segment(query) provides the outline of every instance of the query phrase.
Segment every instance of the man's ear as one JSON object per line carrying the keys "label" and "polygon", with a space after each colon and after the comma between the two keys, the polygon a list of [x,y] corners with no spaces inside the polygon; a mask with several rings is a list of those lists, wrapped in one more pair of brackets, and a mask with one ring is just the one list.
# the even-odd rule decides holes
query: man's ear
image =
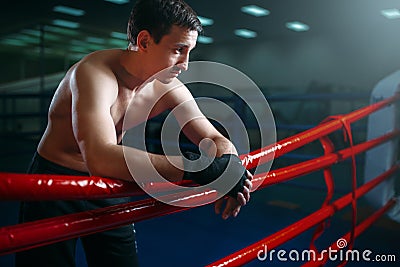
{"label": "man's ear", "polygon": [[137,37],[137,43],[138,49],[143,51],[147,50],[149,44],[152,38],[151,34],[146,30],[141,30],[143,31],[140,31]]}

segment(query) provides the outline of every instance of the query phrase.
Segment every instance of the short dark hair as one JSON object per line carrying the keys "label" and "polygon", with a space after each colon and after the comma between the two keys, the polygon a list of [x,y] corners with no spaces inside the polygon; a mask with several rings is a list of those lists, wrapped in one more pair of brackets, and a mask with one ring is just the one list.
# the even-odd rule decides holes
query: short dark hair
{"label": "short dark hair", "polygon": [[203,32],[202,25],[195,12],[191,7],[182,0],[137,0],[131,12],[129,19],[127,30],[127,37],[129,42],[136,45],[136,39],[139,32],[146,29],[152,36],[155,42],[159,43],[161,39],[164,35],[168,34],[172,26],[175,25],[182,27],[186,27],[191,30],[195,30],[199,33]]}

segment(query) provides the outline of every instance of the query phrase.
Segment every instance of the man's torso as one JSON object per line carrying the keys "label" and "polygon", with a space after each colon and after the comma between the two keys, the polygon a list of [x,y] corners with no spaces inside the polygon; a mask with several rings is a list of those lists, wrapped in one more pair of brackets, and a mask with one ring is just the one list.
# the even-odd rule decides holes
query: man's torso
{"label": "man's torso", "polygon": [[[115,75],[109,79],[116,79],[118,83],[118,90],[117,95],[110,108],[110,115],[114,123],[117,143],[120,143],[125,129],[133,127],[154,116],[164,111],[167,108],[159,100],[161,96],[159,91],[155,90],[154,85],[154,81],[149,83],[142,89],[137,92],[127,86],[128,75],[120,64],[119,59],[124,51],[120,50],[107,50],[100,51],[89,60],[96,60],[95,64],[100,64],[110,69]],[[72,92],[70,84],[73,77],[74,70],[79,63],[78,63],[69,70],[57,89],[52,100],[49,110],[48,120],[48,125],[43,135],[38,147],[39,154],[45,158],[56,163],[69,168],[84,172],[88,171],[85,164],[77,142],[75,138],[72,123]],[[124,122],[127,110],[134,114],[129,116],[129,122]],[[77,90],[84,90],[84,88],[80,88]]]}

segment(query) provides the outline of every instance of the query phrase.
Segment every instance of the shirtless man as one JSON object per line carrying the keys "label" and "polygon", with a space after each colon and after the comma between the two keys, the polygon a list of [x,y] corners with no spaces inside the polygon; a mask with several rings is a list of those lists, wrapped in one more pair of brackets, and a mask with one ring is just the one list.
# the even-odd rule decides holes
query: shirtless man
{"label": "shirtless man", "polygon": [[[126,160],[144,169],[150,159],[151,164],[165,179],[175,182],[185,179],[190,179],[200,184],[205,184],[218,178],[227,167],[227,160],[239,161],[236,150],[232,143],[217,131],[204,116],[189,121],[187,117],[175,114],[179,122],[187,121],[182,130],[191,141],[198,145],[204,140],[208,140],[211,145],[203,147],[208,155],[216,156],[205,170],[197,172],[188,171],[181,156],[166,157],[131,148],[124,152],[129,158],[124,157],[122,142],[124,117],[130,102],[134,112],[148,109],[149,101],[154,103],[149,116],[139,116],[135,124],[140,123],[168,109],[172,109],[185,101],[189,104],[189,114],[201,114],[188,89],[182,85],[178,89],[159,94],[183,71],[187,70],[190,52],[195,47],[198,34],[202,30],[200,22],[192,9],[181,0],[138,0],[133,8],[128,25],[128,39],[130,44],[127,50],[114,49],[99,51],[89,54],[69,70],[56,91],[50,106],[47,127],[32,161],[29,172],[75,175],[92,175],[134,181],[127,165]],[[128,225],[120,228],[87,236],[81,238],[89,266],[137,266],[137,258],[133,225]],[[48,201],[26,202],[21,205],[21,222],[30,221],[93,209],[121,203],[127,199],[103,199],[87,201]],[[75,253],[76,239],[62,242],[18,253],[16,257],[16,266],[75,266]],[[236,186],[228,193],[229,197],[219,199],[215,205],[216,214],[222,210],[222,217],[237,216],[241,207],[250,200],[251,174],[240,165],[232,170],[241,177]],[[141,91],[145,82],[155,74],[166,68],[166,76],[160,80],[151,80],[149,89]],[[188,153],[188,159],[197,159],[197,155]],[[139,175],[146,176],[146,170]]]}

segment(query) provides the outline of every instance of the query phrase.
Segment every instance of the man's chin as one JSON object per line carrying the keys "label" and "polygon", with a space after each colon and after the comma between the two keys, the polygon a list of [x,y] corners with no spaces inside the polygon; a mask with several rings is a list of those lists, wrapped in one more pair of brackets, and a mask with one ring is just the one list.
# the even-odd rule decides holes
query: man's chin
{"label": "man's chin", "polygon": [[181,71],[179,70],[168,68],[161,71],[154,75],[154,78],[164,84],[168,84],[177,79]]}

